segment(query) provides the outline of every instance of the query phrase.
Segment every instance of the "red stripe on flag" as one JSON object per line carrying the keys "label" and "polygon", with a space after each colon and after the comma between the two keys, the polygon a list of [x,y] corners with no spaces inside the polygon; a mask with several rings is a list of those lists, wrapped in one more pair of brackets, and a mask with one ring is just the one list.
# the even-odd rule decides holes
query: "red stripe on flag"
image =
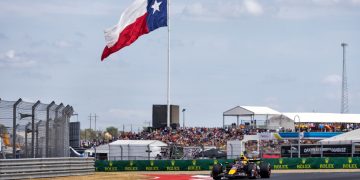
{"label": "red stripe on flag", "polygon": [[101,57],[101,61],[102,61],[110,55],[118,51],[123,48],[123,47],[128,46],[131,44],[142,35],[145,34],[149,33],[146,20],[147,14],[146,12],[144,15],[137,18],[135,22],[129,25],[121,32],[120,33],[118,40],[112,47],[108,48],[107,46],[105,47]]}

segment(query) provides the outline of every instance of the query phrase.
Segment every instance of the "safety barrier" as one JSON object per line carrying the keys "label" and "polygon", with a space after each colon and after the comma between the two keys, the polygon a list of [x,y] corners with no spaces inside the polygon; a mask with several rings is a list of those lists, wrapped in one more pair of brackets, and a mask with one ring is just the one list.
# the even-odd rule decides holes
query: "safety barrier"
{"label": "safety barrier", "polygon": [[[96,161],[95,166],[97,171],[103,171],[107,172],[116,171],[194,171],[211,170],[214,164],[229,162],[234,162],[231,160],[201,159],[203,160],[147,160],[105,161]],[[335,157],[331,158],[328,157],[324,158],[290,158],[268,159],[263,160],[271,164],[272,169],[356,169],[360,168],[360,158],[356,157]]]}
{"label": "safety barrier", "polygon": [[94,158],[34,158],[30,159],[0,159],[0,179],[24,179],[37,178],[52,177],[63,176],[84,175],[93,174],[95,170],[94,165]]}
{"label": "safety barrier", "polygon": [[272,169],[356,169],[360,168],[360,158],[358,157],[326,157],[322,158],[289,158],[269,159],[265,160],[270,163],[272,167]]}

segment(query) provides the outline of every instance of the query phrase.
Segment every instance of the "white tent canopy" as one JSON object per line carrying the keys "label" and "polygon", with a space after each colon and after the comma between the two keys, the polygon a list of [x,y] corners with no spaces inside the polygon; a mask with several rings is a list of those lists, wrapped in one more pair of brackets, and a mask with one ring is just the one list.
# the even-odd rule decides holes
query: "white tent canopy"
{"label": "white tent canopy", "polygon": [[123,145],[140,146],[145,146],[143,145],[148,146],[146,145],[153,146],[167,146],[167,144],[163,142],[156,140],[119,140],[115,141],[109,144],[112,145]]}
{"label": "white tent canopy", "polygon": [[239,125],[239,117],[242,116],[250,116],[252,120],[253,119],[255,115],[267,115],[265,116],[272,115],[280,115],[281,113],[277,111],[267,107],[259,106],[237,106],[233,108],[228,110],[223,113],[223,128],[225,125],[225,116],[236,116],[237,118],[237,125]]}
{"label": "white tent canopy", "polygon": [[358,130],[355,130],[345,133],[325,139],[320,141],[320,143],[326,143],[330,144],[335,143],[345,143],[360,142],[360,129],[356,129]]}
{"label": "white tent canopy", "polygon": [[157,155],[161,155],[161,147],[167,146],[167,144],[163,142],[156,140],[118,140],[109,144],[109,160],[145,160],[155,159]]}
{"label": "white tent canopy", "polygon": [[224,112],[223,115],[226,116],[244,116],[261,115],[272,115],[281,114],[281,113],[277,111],[267,107],[259,106],[237,106],[233,108]]}

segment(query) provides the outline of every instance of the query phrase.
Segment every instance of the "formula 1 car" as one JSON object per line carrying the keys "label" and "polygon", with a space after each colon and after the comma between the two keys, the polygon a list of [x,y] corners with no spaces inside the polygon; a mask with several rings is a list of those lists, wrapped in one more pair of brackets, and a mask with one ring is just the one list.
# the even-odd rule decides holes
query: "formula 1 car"
{"label": "formula 1 car", "polygon": [[271,172],[271,168],[269,163],[261,161],[260,159],[249,159],[249,160],[245,157],[242,156],[240,159],[236,159],[234,163],[228,163],[224,165],[222,164],[215,164],[211,172],[211,176],[214,180],[231,179],[237,179],[247,177],[251,179],[262,178],[270,178]]}

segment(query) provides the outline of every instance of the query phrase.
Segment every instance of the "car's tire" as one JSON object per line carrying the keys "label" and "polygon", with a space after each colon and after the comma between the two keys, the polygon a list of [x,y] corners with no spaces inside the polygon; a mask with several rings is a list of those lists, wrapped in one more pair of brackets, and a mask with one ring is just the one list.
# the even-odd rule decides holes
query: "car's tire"
{"label": "car's tire", "polygon": [[271,174],[271,167],[269,163],[265,162],[261,162],[259,166],[260,166],[260,174],[261,178],[270,178]]}
{"label": "car's tire", "polygon": [[214,180],[219,180],[222,178],[219,176],[222,172],[222,166],[218,164],[215,164],[213,167],[212,171],[211,173],[213,174],[211,174]]}
{"label": "car's tire", "polygon": [[256,172],[256,164],[250,163],[247,165],[247,175],[249,179],[256,179],[257,178],[256,173],[255,171],[255,174],[252,174],[252,171],[254,168]]}

